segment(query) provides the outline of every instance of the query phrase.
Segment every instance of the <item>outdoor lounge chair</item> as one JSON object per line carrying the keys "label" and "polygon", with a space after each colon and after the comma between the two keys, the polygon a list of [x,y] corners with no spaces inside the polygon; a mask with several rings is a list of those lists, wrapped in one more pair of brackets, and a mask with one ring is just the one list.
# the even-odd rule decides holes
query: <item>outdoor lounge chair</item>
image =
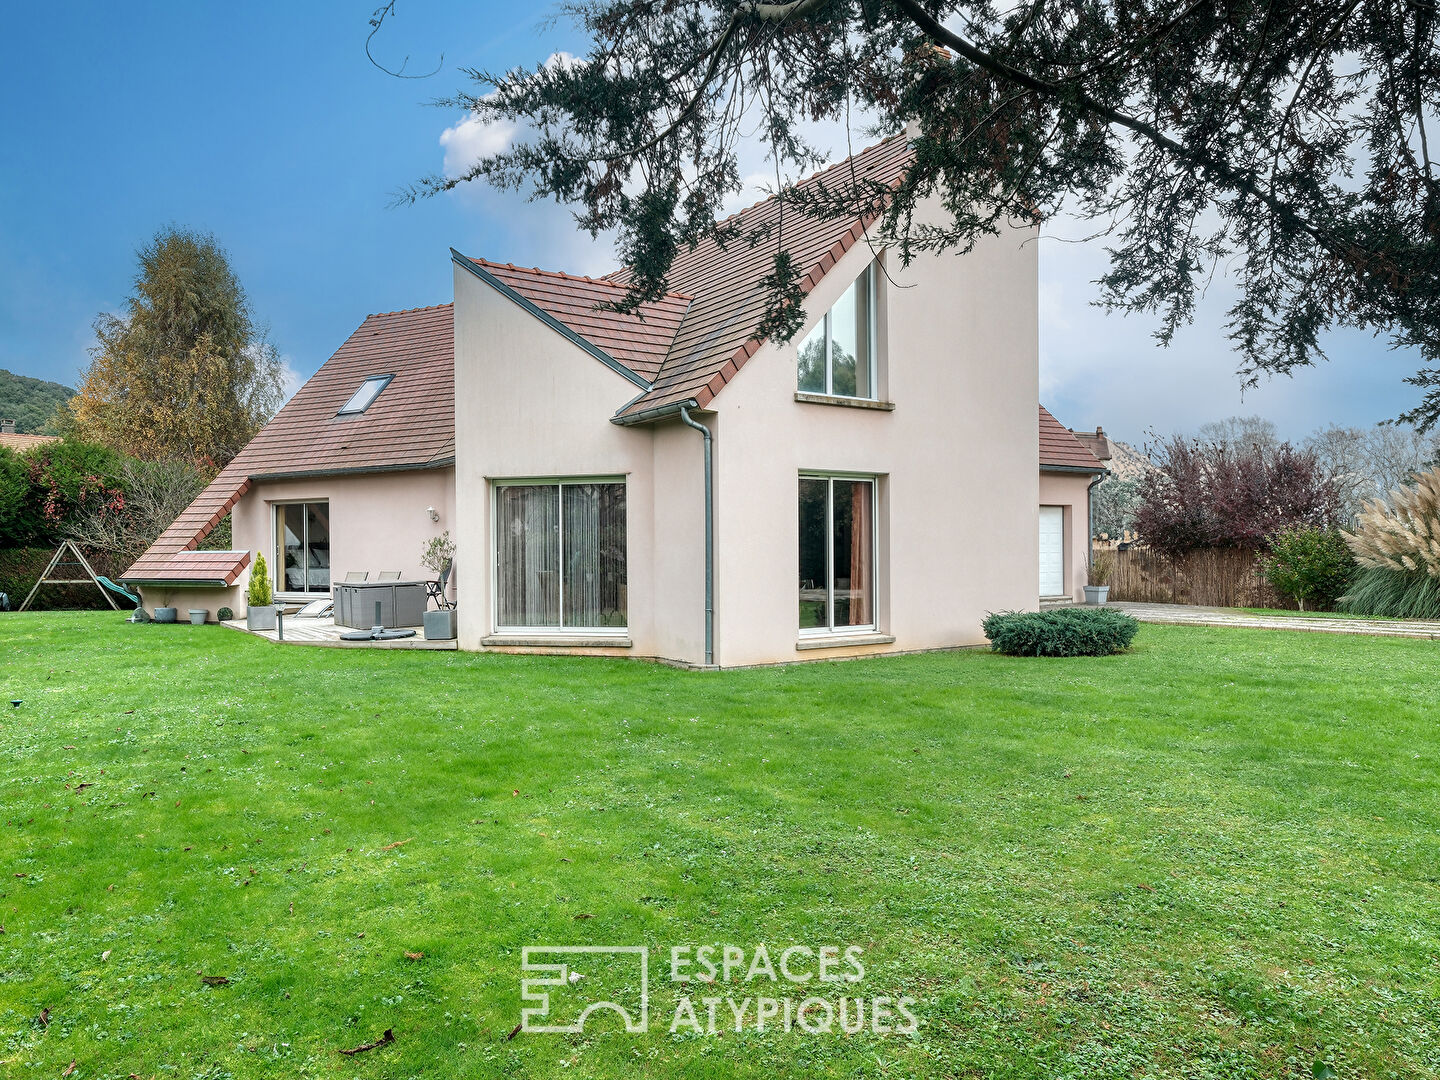
{"label": "outdoor lounge chair", "polygon": [[364,582],[368,580],[369,575],[368,571],[350,571],[345,574],[344,582]]}
{"label": "outdoor lounge chair", "polygon": [[380,571],[378,575],[378,580],[383,581],[397,581],[401,579],[402,575],[401,571],[395,570],[393,571]]}
{"label": "outdoor lounge chair", "polygon": [[426,582],[426,592],[428,600],[435,600],[438,610],[449,610],[455,606],[446,596],[448,581],[453,565],[453,560],[447,560],[438,579]]}
{"label": "outdoor lounge chair", "polygon": [[333,598],[322,598],[310,602],[298,610],[292,617],[299,618],[320,618],[332,616],[334,603]]}

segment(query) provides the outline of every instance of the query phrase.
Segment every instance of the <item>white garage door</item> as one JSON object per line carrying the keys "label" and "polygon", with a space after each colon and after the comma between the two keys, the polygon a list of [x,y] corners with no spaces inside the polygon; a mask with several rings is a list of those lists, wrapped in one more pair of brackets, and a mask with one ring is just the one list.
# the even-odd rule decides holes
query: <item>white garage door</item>
{"label": "white garage door", "polygon": [[1039,511],[1039,592],[1042,597],[1064,596],[1064,543],[1063,506],[1040,506]]}

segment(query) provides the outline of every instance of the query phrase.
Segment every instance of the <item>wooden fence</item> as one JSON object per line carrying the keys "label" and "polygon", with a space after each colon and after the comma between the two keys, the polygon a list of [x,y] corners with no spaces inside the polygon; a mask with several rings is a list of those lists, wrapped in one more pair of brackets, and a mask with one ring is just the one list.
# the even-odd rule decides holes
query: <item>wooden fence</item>
{"label": "wooden fence", "polygon": [[[1109,598],[1118,601],[1190,604],[1204,606],[1284,608],[1293,609],[1296,605],[1292,600],[1277,593],[1261,575],[1255,553],[1234,549],[1209,549],[1192,552],[1175,560],[1143,547],[1132,547],[1122,551],[1105,549],[1114,562]],[[1102,550],[1097,544],[1096,554]]]}

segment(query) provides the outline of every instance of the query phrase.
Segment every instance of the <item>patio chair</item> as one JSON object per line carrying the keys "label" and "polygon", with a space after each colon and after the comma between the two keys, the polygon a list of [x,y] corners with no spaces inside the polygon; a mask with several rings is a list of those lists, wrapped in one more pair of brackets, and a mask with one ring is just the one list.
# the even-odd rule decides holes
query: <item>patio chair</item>
{"label": "patio chair", "polygon": [[350,571],[345,574],[344,582],[364,582],[368,580],[369,575],[368,571]]}
{"label": "patio chair", "polygon": [[380,571],[378,575],[378,580],[383,581],[396,581],[400,580],[402,576],[402,572],[397,569],[392,571]]}
{"label": "patio chair", "polygon": [[445,563],[438,579],[426,582],[426,588],[427,600],[434,600],[439,610],[448,610],[454,607],[454,603],[447,598],[446,591],[454,560],[447,560]]}
{"label": "patio chair", "polygon": [[320,618],[332,616],[334,603],[333,598],[321,598],[308,603],[298,610],[292,617],[299,618]]}

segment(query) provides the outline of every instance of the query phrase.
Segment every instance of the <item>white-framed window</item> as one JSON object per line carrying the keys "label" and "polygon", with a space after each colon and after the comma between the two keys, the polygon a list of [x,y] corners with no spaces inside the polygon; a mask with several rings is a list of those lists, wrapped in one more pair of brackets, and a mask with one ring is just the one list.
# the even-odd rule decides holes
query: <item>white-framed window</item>
{"label": "white-framed window", "polygon": [[331,588],[330,559],[330,517],[327,501],[273,503],[274,525],[274,588],[276,592],[297,594],[310,593],[328,594]]}
{"label": "white-framed window", "polygon": [[798,350],[798,390],[808,393],[874,400],[878,397],[876,330],[876,267],[872,261],[801,343]]}
{"label": "white-framed window", "polygon": [[626,486],[623,478],[582,478],[557,480],[498,481],[494,482],[495,632],[546,632],[623,633],[627,626],[627,573]]}
{"label": "white-framed window", "polygon": [[799,550],[798,571],[799,630],[802,635],[872,631],[877,629],[876,600],[876,556],[877,482],[875,477],[805,473],[799,479]]}

